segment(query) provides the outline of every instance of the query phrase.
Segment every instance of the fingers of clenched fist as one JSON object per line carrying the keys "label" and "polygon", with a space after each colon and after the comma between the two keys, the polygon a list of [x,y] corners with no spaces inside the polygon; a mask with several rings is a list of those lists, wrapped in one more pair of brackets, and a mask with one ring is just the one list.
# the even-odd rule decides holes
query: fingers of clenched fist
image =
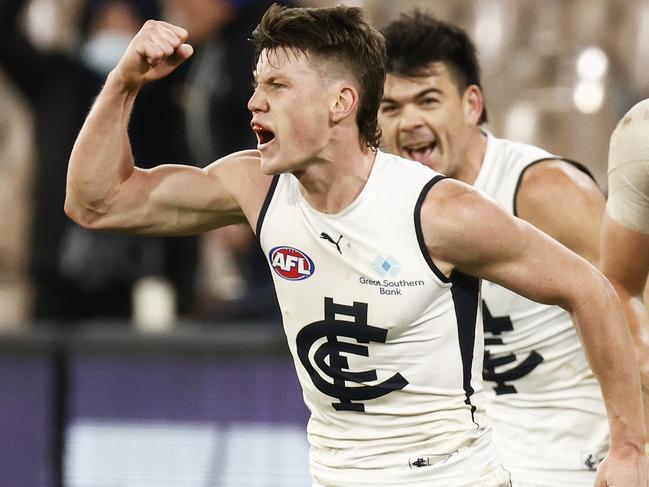
{"label": "fingers of clenched fist", "polygon": [[129,88],[137,89],[144,84],[161,78],[169,74],[181,63],[192,55],[193,49],[190,45],[185,43],[188,37],[188,33],[185,29],[163,21],[148,20],[134,37],[116,69],[116,79]]}
{"label": "fingers of clenched fist", "polygon": [[[138,41],[136,45],[136,50],[146,61],[151,66],[156,66],[162,61],[172,56],[176,51],[187,40],[188,34],[186,30],[182,28],[163,21],[148,20],[144,25],[138,35]],[[187,49],[183,49],[176,54],[181,56],[184,60]]]}

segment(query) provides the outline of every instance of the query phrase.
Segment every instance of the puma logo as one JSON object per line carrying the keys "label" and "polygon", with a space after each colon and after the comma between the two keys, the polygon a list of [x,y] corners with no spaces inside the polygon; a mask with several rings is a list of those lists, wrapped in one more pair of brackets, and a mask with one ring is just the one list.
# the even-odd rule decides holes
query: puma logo
{"label": "puma logo", "polygon": [[320,236],[321,239],[324,239],[335,245],[339,253],[342,255],[342,252],[340,248],[339,243],[343,237],[341,234],[339,238],[336,242],[327,234],[328,233],[322,232]]}

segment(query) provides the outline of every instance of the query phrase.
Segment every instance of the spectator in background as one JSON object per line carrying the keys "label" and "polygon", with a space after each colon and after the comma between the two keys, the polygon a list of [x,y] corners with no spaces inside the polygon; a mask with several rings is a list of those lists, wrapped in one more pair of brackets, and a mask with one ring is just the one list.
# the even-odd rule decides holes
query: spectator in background
{"label": "spectator in background", "polygon": [[[187,135],[194,164],[203,166],[227,154],[256,146],[257,142],[250,128],[250,113],[245,106],[252,93],[251,59],[253,58],[253,47],[246,35],[253,31],[262,15],[272,3],[291,4],[269,0],[165,0],[167,18],[190,31],[191,41],[197,50],[188,63],[186,107]],[[203,305],[203,315],[224,320],[247,319],[279,319],[279,310],[267,263],[248,225],[238,225],[218,230],[204,239],[205,245],[221,245],[234,262],[242,282],[242,293],[234,299],[217,299],[213,296],[206,296]]]}
{"label": "spectator in background", "polygon": [[[96,318],[112,318],[125,319],[131,317],[131,294],[134,283],[143,276],[159,274],[169,279],[177,290],[178,311],[182,314],[191,312],[197,255],[197,241],[193,238],[163,239],[89,233],[69,221],[61,209],[64,199],[64,185],[68,158],[77,132],[107,73],[118,60],[132,36],[146,19],[160,16],[159,6],[155,0],[89,0],[85,6],[80,24],[82,42],[76,56],[37,49],[20,28],[20,14],[28,2],[24,0],[0,0],[0,65],[23,93],[33,111],[35,136],[36,168],[34,172],[33,203],[30,244],[30,271],[33,289],[32,319],[39,321],[72,321]],[[164,155],[184,162],[188,157],[182,127],[182,111],[174,101],[175,90],[183,76],[181,71],[167,81],[143,93],[142,102],[134,114],[132,129],[133,150],[140,165],[148,167]]]}
{"label": "spectator in background", "polygon": [[29,289],[27,275],[27,229],[30,210],[30,196],[29,191],[32,174],[32,148],[31,127],[26,107],[21,103],[13,86],[7,82],[0,68],[0,220],[3,230],[0,234],[0,329],[19,326],[26,321],[26,315],[28,307]]}

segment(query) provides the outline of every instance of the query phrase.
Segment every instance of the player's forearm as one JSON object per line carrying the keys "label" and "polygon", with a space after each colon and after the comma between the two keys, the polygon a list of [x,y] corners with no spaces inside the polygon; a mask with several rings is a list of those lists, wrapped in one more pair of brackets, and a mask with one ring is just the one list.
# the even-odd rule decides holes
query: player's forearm
{"label": "player's forearm", "polygon": [[112,72],[95,102],[75,142],[70,158],[68,170],[65,209],[68,215],[81,225],[91,225],[94,219],[107,213],[122,184],[130,176],[134,169],[134,163],[127,132],[129,121],[137,91],[127,89]]}
{"label": "player's forearm", "polygon": [[611,279],[611,282],[615,288],[622,303],[625,315],[627,319],[634,342],[639,369],[643,395],[642,394],[645,422],[645,427],[649,429],[649,315],[643,301],[641,294],[642,290],[639,291],[627,288],[615,279]]}
{"label": "player's forearm", "polygon": [[631,336],[619,301],[612,286],[603,278],[596,277],[583,286],[582,291],[591,297],[572,309],[572,315],[582,340],[592,368],[600,383],[609,416],[611,448],[643,452],[646,439],[640,391],[640,379]]}

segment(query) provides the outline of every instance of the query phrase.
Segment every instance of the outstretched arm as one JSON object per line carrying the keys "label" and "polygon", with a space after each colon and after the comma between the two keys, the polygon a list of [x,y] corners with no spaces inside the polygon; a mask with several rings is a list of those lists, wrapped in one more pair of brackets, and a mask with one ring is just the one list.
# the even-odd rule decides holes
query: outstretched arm
{"label": "outstretched arm", "polygon": [[429,194],[422,209],[422,228],[430,255],[442,270],[450,273],[454,269],[495,282],[535,301],[561,306],[570,312],[587,354],[590,364],[600,383],[609,416],[611,440],[608,459],[600,469],[597,486],[611,485],[646,486],[649,479],[649,464],[644,456],[645,432],[641,408],[639,376],[635,362],[633,346],[619,301],[611,285],[594,266],[524,221],[507,214],[489,199],[467,185],[456,181],[444,180],[437,184]]}
{"label": "outstretched arm", "polygon": [[[137,94],[143,85],[166,76],[193,53],[186,41],[188,34],[184,29],[165,22],[149,20],[133,39],[119,63],[109,76],[82,128],[72,151],[69,164],[65,210],[72,219],[87,228],[122,230],[151,234],[188,234],[201,232],[229,224],[244,222],[254,216],[245,214],[242,207],[250,208],[248,213],[255,213],[247,202],[252,198],[243,186],[253,179],[255,184],[249,190],[262,195],[264,186],[270,184],[260,173],[257,153],[250,151],[231,155],[204,169],[175,165],[162,165],[146,171],[135,167],[127,132],[130,117]],[[232,189],[238,184],[236,195]]]}

